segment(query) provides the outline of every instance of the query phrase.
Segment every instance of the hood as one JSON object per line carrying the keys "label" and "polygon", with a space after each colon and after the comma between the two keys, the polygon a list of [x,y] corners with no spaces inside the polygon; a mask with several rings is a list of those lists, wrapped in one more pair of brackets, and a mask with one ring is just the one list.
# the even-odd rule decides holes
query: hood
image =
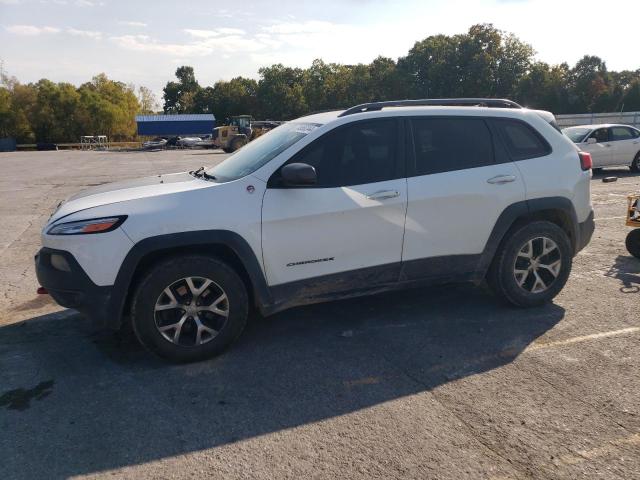
{"label": "hood", "polygon": [[152,176],[101,185],[86,189],[70,197],[61,203],[49,220],[49,224],[69,214],[99,206],[155,196],[162,195],[211,186],[211,182],[195,178],[187,172],[173,174]]}

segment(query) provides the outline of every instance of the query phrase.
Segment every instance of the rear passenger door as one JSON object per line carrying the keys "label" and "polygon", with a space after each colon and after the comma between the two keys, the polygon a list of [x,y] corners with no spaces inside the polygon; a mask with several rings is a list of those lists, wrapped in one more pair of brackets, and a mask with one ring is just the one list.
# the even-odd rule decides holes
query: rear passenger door
{"label": "rear passenger door", "polygon": [[505,208],[525,198],[524,185],[517,168],[502,149],[497,152],[489,124],[485,119],[477,117],[423,117],[410,120],[411,140],[409,147],[408,201],[403,253],[403,280],[446,274],[463,275],[473,272],[497,219]]}
{"label": "rear passenger door", "polygon": [[630,166],[636,154],[640,148],[639,145],[640,143],[635,131],[627,127],[621,126],[615,126],[609,128],[610,134],[612,156],[611,161],[611,165],[620,166],[618,165]]}

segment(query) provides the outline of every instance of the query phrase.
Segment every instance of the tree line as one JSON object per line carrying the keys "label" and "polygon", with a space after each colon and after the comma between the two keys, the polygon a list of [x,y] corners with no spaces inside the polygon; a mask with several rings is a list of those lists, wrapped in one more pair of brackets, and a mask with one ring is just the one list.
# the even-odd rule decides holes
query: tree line
{"label": "tree line", "polygon": [[[536,60],[534,48],[513,35],[497,29],[490,23],[471,26],[467,33],[452,35],[433,35],[415,43],[406,55],[396,60],[380,56],[368,64],[347,65],[314,60],[309,68],[295,68],[277,64],[259,69],[259,79],[239,77],[205,86],[199,84],[192,66],[181,66],[176,71],[176,79],[167,83],[163,90],[163,112],[168,113],[214,113],[219,122],[234,115],[250,114],[259,119],[288,120],[310,112],[343,108],[371,101],[418,98],[464,97],[506,97],[532,108],[548,110],[556,114],[622,111],[640,111],[640,70],[609,71],[604,60],[598,57],[586,55],[573,66],[564,63],[553,65]],[[27,85],[3,74],[0,78],[0,137],[15,137],[18,143],[47,142],[77,142],[81,135],[106,134],[112,140],[130,140],[136,136],[135,113],[154,113],[159,107],[153,94],[149,89],[111,80],[104,73],[77,87],[67,82],[55,83],[45,79]]]}
{"label": "tree line", "polygon": [[77,87],[69,83],[55,83],[44,78],[34,83],[22,84],[16,79],[3,74],[0,80],[0,138],[9,137],[15,138],[18,143],[51,142],[79,142],[80,136],[104,134],[114,141],[135,139],[136,132],[135,115],[139,113],[150,113],[158,108],[157,102],[149,88],[139,86],[137,93],[133,86],[109,79],[105,74],[99,74],[90,81]]}
{"label": "tree line", "polygon": [[256,118],[280,120],[291,119],[309,112],[344,108],[365,102],[400,99],[462,97],[506,97],[532,108],[548,110],[557,114],[640,110],[640,70],[615,72],[608,70],[604,61],[600,57],[586,55],[572,67],[565,63],[553,65],[536,60],[534,48],[513,35],[497,29],[491,24],[473,25],[465,34],[430,36],[416,43],[405,56],[396,60],[380,56],[368,64],[346,65],[314,60],[309,68],[293,68],[278,64],[259,69],[259,79],[238,77],[203,87],[197,81],[192,66],[182,66],[176,70],[176,80],[167,83],[163,92],[163,108],[166,113],[214,113],[218,119],[240,114],[251,114]]}

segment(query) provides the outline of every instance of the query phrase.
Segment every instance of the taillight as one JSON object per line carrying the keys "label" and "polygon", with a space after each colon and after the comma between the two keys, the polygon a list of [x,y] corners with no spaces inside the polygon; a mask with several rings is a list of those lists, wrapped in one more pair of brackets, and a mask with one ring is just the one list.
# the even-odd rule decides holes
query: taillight
{"label": "taillight", "polygon": [[578,152],[578,153],[580,160],[581,167],[584,171],[592,169],[592,158],[590,154],[591,153],[583,152]]}

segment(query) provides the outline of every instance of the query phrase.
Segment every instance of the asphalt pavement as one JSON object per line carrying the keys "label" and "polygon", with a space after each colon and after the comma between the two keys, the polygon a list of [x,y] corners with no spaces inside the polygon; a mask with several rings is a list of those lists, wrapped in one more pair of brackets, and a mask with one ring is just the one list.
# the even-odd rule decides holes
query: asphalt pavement
{"label": "asphalt pavement", "polygon": [[5,287],[0,295],[0,477],[9,479],[68,478],[298,478],[577,479],[632,479],[640,473],[640,323],[637,318],[640,295],[640,261],[629,256],[624,247],[626,194],[639,191],[640,178],[623,170],[607,170],[604,176],[619,175],[616,183],[601,183],[602,174],[591,181],[597,228],[591,244],[575,258],[571,279],[553,304],[525,311],[504,305],[483,288],[460,285],[419,289],[291,309],[268,318],[252,318],[245,333],[227,354],[209,361],[187,365],[171,365],[145,352],[127,333],[115,334],[97,330],[79,314],[56,306],[47,296],[37,296],[32,260],[39,244],[39,231],[58,202],[83,187],[126,178],[191,169],[223,160],[224,153],[182,150],[163,152],[68,152],[0,153],[0,279]]}

